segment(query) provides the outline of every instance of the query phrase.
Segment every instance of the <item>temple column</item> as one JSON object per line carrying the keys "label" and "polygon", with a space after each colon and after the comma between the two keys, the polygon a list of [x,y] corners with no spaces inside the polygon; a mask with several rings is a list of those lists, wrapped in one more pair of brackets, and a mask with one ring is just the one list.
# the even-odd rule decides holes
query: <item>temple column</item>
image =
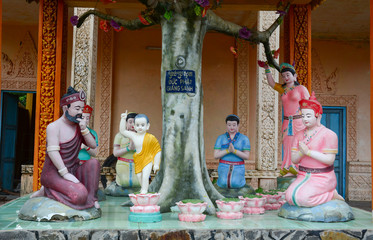
{"label": "temple column", "polygon": [[308,5],[292,5],[289,10],[287,17],[285,18],[284,27],[284,62],[287,62],[291,64],[295,63],[295,67],[298,76],[297,79],[301,84],[307,87],[311,93],[311,74],[312,70],[311,65],[311,5],[307,4]]}
{"label": "temple column", "polygon": [[46,147],[46,129],[48,124],[59,118],[60,114],[60,108],[59,104],[60,98],[61,70],[63,22],[63,11],[64,5],[63,0],[41,0],[39,4],[39,26],[38,49],[38,60],[37,83],[36,103],[35,126],[34,161],[33,188],[34,191],[40,188],[40,176],[45,159]]}
{"label": "temple column", "polygon": [[[275,171],[277,167],[279,146],[278,141],[279,129],[278,94],[268,85],[265,74],[264,68],[260,68],[257,64],[257,114],[256,118],[257,122],[256,161],[256,169],[262,172],[259,178],[259,186],[267,188],[275,187],[275,180],[276,176]],[[258,30],[262,31],[268,28],[276,19],[276,14],[272,11],[260,11],[258,14]],[[270,38],[270,43],[271,49],[276,50],[279,48],[280,32],[279,28],[277,28]],[[261,43],[257,48],[257,59],[262,61],[266,60],[264,48]],[[275,80],[278,81],[279,74],[276,70],[272,69],[272,73]]]}
{"label": "temple column", "polygon": [[[87,98],[86,103],[95,109],[95,98],[96,80],[97,58],[97,47],[98,25],[98,21],[96,16],[90,15],[80,28],[74,27],[73,30],[73,46],[72,59],[71,82],[71,86],[78,90],[83,90],[87,93]],[[74,15],[79,16],[85,12],[92,9],[86,8],[74,8]],[[90,120],[90,127],[93,127],[93,116]],[[93,111],[93,115],[96,113]]]}
{"label": "temple column", "polygon": [[[99,144],[99,148],[98,157],[104,159],[109,156],[112,152],[112,146],[110,146],[111,132],[111,123],[112,89],[112,80],[113,58],[113,42],[114,32],[111,28],[108,32],[100,31],[100,45],[103,45],[100,48],[100,59],[98,68],[100,72],[99,76],[100,80],[97,85],[99,90],[97,98],[97,111],[96,120],[96,124],[98,121],[98,130]],[[118,125],[113,127],[118,128]]]}

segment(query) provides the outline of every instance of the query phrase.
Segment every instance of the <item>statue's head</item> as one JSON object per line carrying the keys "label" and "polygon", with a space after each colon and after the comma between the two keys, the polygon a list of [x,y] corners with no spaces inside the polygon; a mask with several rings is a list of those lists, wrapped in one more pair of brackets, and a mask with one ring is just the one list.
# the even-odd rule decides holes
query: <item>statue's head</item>
{"label": "statue's head", "polygon": [[79,123],[78,118],[82,118],[82,115],[85,104],[86,95],[84,91],[79,92],[70,86],[68,89],[67,93],[61,98],[60,104],[67,119],[75,123]]}
{"label": "statue's head", "polygon": [[299,83],[297,81],[297,75],[295,69],[291,64],[287,63],[282,63],[280,66],[280,72],[283,80],[285,84],[292,83],[290,82],[294,82],[295,85],[299,85]]}
{"label": "statue's head", "polygon": [[316,99],[315,94],[313,91],[312,94],[309,100],[303,99],[299,102],[302,113],[302,117],[303,123],[306,127],[307,128],[311,128],[317,125],[320,125],[321,117],[323,112],[322,107],[322,106]]}
{"label": "statue's head", "polygon": [[144,133],[148,130],[149,130],[150,125],[148,117],[144,114],[138,114],[135,118],[135,124],[134,128],[136,132],[140,134]]}
{"label": "statue's head", "polygon": [[135,123],[135,118],[137,115],[137,113],[131,112],[129,113],[128,114],[126,118],[126,130],[131,131],[135,131],[134,127]]}
{"label": "statue's head", "polygon": [[233,114],[226,116],[226,122],[227,132],[230,134],[234,134],[238,132],[239,128],[239,117]]}
{"label": "statue's head", "polygon": [[92,107],[88,106],[90,105],[85,105],[82,113],[82,118],[86,120],[87,124],[89,122],[92,115],[92,111],[93,111]]}

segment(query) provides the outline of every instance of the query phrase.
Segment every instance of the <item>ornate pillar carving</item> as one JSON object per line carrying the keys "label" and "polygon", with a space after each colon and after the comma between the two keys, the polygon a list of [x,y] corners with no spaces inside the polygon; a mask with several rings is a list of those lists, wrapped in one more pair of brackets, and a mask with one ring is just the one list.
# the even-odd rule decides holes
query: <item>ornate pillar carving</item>
{"label": "ornate pillar carving", "polygon": [[[279,127],[278,118],[278,95],[267,83],[264,68],[257,67],[257,120],[256,127],[257,125],[256,160],[256,170],[274,170],[277,168],[278,144],[278,131]],[[276,19],[276,14],[272,11],[260,11],[258,14],[258,30],[261,31],[268,28]],[[271,49],[277,50],[279,47],[279,40],[280,36],[279,28],[271,35],[270,42]],[[257,51],[257,59],[259,60],[266,61],[264,47],[260,44]],[[278,79],[279,75],[277,71],[272,69],[272,72],[275,80]]]}
{"label": "ornate pillar carving", "polygon": [[59,117],[60,86],[61,76],[61,62],[63,15],[63,0],[42,0],[39,5],[39,13],[40,17],[39,26],[38,53],[37,89],[36,100],[35,138],[34,157],[34,162],[33,189],[34,191],[40,188],[40,175],[44,163],[46,150],[46,129],[47,125],[55,120]]}
{"label": "ornate pillar carving", "polygon": [[300,83],[308,88],[309,92],[311,89],[311,81],[312,83],[311,74],[312,70],[311,69],[311,5],[307,4],[308,5],[292,5],[286,18],[285,19],[285,26],[284,30],[285,54],[284,58],[285,62],[289,62],[291,64],[295,63],[295,67],[297,72],[298,78],[297,78]]}
{"label": "ornate pillar carving", "polygon": [[236,89],[237,95],[237,110],[236,108],[237,113],[240,118],[240,132],[248,136],[249,134],[248,130],[249,122],[249,68],[249,43],[245,41],[244,43],[243,40],[240,44],[239,54],[237,60],[236,69],[237,79]]}
{"label": "ornate pillar carving", "polygon": [[99,127],[99,134],[98,132],[99,140],[99,157],[103,157],[105,158],[109,156],[111,152],[110,150],[111,116],[111,108],[112,100],[111,96],[112,90],[112,79],[113,57],[113,30],[111,29],[107,32],[102,31],[101,38],[102,47],[100,47],[101,55],[100,53],[101,58],[100,67],[101,65],[100,88],[100,98],[99,106],[100,110]]}
{"label": "ornate pillar carving", "polygon": [[[78,90],[81,89],[85,91],[87,95],[87,102],[94,110],[95,106],[96,70],[97,66],[97,45],[98,25],[98,21],[96,16],[90,15],[80,28],[73,27],[73,44],[71,80],[71,85]],[[85,12],[92,9],[86,8],[74,8],[74,15],[80,16]],[[93,126],[93,118],[91,118],[90,126],[94,127]]]}

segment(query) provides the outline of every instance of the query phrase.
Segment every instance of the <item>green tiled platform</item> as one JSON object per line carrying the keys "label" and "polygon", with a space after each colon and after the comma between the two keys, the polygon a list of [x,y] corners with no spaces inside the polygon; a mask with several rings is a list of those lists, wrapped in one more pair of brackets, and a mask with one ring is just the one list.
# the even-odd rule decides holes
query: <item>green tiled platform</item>
{"label": "green tiled platform", "polygon": [[28,197],[19,198],[0,207],[0,239],[121,239],[125,240],[140,239],[255,239],[373,239],[373,226],[371,212],[353,208],[356,220],[343,223],[315,223],[289,220],[278,217],[276,211],[270,211],[262,215],[244,215],[244,219],[236,220],[223,220],[213,216],[208,216],[204,222],[196,223],[179,222],[177,213],[162,213],[163,221],[155,223],[138,223],[128,222],[129,208],[119,206],[129,198],[108,196],[106,201],[100,202],[102,210],[102,217],[94,220],[78,222],[37,222],[18,220],[17,213]]}

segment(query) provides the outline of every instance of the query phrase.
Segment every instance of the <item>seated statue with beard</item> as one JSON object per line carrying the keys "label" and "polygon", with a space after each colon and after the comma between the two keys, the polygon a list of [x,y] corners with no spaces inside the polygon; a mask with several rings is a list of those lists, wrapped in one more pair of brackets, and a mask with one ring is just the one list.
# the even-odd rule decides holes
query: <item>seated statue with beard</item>
{"label": "seated statue with beard", "polygon": [[92,149],[97,147],[95,139],[88,129],[86,120],[82,118],[82,114],[85,104],[85,94],[83,91],[79,92],[69,86],[68,92],[61,98],[61,104],[64,114],[57,120],[49,124],[46,131],[47,147],[47,152],[41,176],[41,180],[42,188],[30,197],[44,196],[62,203],[72,208],[79,210],[87,209],[93,207],[100,208],[98,202],[97,195],[100,173],[100,165],[97,159],[92,159],[84,164],[80,165],[78,156],[82,143]]}

